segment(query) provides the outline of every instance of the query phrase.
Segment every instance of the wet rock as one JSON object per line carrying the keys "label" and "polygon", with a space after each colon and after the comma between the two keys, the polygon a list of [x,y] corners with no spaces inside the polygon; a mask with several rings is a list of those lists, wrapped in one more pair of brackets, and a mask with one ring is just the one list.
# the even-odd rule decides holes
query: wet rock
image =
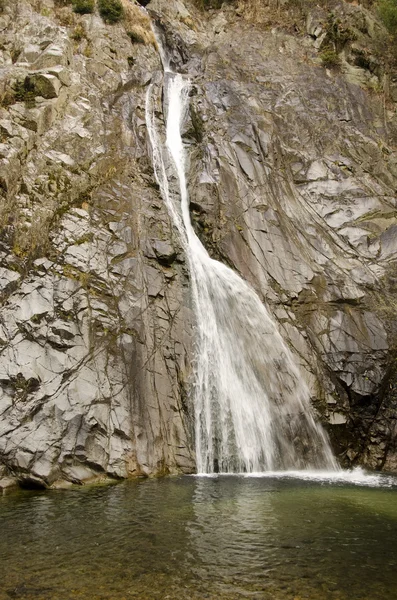
{"label": "wet rock", "polygon": [[0,493],[4,495],[7,491],[17,487],[17,483],[16,479],[8,477],[2,477],[4,478],[0,478]]}

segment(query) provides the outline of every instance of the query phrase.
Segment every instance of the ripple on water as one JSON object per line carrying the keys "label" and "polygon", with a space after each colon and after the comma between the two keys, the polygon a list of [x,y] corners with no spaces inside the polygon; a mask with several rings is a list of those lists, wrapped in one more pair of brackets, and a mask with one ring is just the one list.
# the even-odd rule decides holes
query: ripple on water
{"label": "ripple on water", "polygon": [[180,600],[252,598],[276,600],[380,600],[397,597],[397,523],[396,480],[387,476],[369,475],[359,470],[332,474],[292,472],[250,476],[185,477],[129,482],[110,487],[48,492],[22,493],[0,498],[0,556],[1,574],[0,599],[31,598],[46,600],[90,599],[155,598]]}

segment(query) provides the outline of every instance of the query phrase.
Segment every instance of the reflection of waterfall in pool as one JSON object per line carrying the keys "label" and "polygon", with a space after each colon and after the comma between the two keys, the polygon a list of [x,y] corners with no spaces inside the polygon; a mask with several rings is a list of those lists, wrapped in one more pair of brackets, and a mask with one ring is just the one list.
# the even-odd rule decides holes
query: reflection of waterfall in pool
{"label": "reflection of waterfall in pool", "polygon": [[[160,52],[164,67],[164,89],[166,120],[166,143],[161,143],[161,137],[155,114],[155,89],[153,84],[149,87],[146,106],[146,119],[152,150],[155,175],[168,210],[179,233],[189,264],[197,329],[194,392],[196,453],[198,473],[225,472],[253,472],[290,469],[325,469],[334,470],[338,468],[329,446],[325,432],[313,417],[307,385],[302,379],[291,352],[283,340],[274,321],[254,290],[229,268],[210,257],[195,233],[190,220],[188,191],[185,170],[185,154],[181,134],[181,128],[187,108],[189,81],[181,75],[171,71],[165,50],[159,41]],[[176,175],[180,190],[175,192],[173,184]]]}
{"label": "reflection of waterfall in pool", "polygon": [[[192,500],[193,514],[186,527],[190,537],[190,555],[196,556],[192,571],[198,580],[210,579],[210,565],[216,565],[219,582],[227,580],[230,576],[238,578],[240,587],[255,581],[263,580],[271,553],[270,549],[263,540],[273,540],[275,533],[283,527],[273,506],[274,495],[272,491],[277,489],[270,479],[266,480],[264,493],[256,494],[258,480],[242,480],[238,478],[224,478],[220,481],[215,479],[200,477],[195,480],[195,492]],[[234,594],[242,590],[234,589]]]}

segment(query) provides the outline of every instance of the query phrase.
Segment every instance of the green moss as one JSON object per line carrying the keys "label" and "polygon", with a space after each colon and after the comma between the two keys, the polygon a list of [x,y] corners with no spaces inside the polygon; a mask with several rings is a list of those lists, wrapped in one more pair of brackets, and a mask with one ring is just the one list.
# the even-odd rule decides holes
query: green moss
{"label": "green moss", "polygon": [[123,18],[124,14],[124,10],[120,0],[98,0],[98,6],[99,12],[104,21],[108,23],[115,23],[119,21]]}
{"label": "green moss", "polygon": [[14,92],[11,90],[6,90],[0,97],[0,107],[5,108],[7,108],[12,105],[17,101]]}
{"label": "green moss", "polygon": [[95,6],[95,0],[72,0],[73,11],[76,13],[81,14],[90,14],[94,12]]}
{"label": "green moss", "polygon": [[377,5],[378,13],[384,24],[389,31],[393,34],[397,34],[397,0],[380,0]]}
{"label": "green moss", "polygon": [[87,233],[77,240],[75,242],[76,245],[81,245],[85,243],[92,242],[94,238],[94,236],[92,232],[88,233]]}
{"label": "green moss", "polygon": [[63,275],[69,279],[72,279],[80,283],[83,288],[88,289],[90,282],[92,278],[91,274],[84,272],[79,269],[68,264],[63,266]]}
{"label": "green moss", "polygon": [[190,115],[193,128],[193,132],[192,132],[194,137],[198,143],[201,143],[203,138],[203,131],[204,129],[203,122],[200,116],[196,111],[192,105],[190,107]]}

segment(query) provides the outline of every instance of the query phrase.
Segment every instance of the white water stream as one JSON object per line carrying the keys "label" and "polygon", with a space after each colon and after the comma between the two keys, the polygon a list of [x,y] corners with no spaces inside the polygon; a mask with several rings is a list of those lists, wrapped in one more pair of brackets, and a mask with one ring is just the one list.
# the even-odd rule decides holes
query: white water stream
{"label": "white water stream", "polygon": [[228,267],[210,257],[194,231],[190,220],[188,191],[186,177],[186,157],[181,134],[181,128],[186,115],[190,82],[181,75],[172,72],[165,50],[159,42],[164,69],[164,88],[166,128],[165,144],[162,139],[161,128],[156,119],[156,96],[154,83],[148,89],[146,105],[146,121],[152,149],[154,172],[168,210],[177,229],[189,264],[196,324],[193,400],[195,413],[196,460],[198,473],[254,473],[279,470],[311,469],[338,470],[325,433],[313,416],[308,388],[301,375],[291,352],[283,340],[273,319],[253,289]]}

